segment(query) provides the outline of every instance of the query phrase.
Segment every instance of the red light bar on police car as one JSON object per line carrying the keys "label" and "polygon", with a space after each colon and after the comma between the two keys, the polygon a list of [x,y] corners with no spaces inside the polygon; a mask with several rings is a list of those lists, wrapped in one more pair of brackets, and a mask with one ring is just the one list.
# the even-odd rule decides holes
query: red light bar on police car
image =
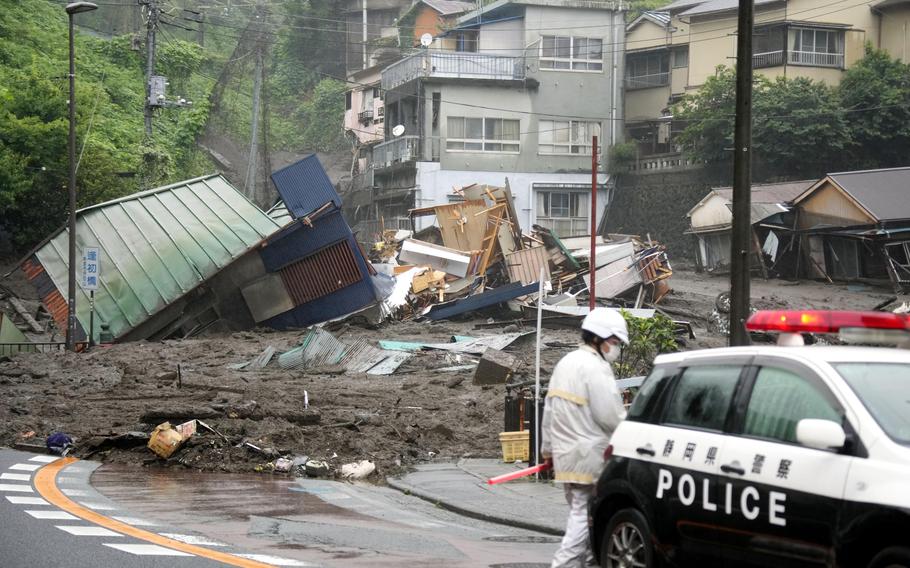
{"label": "red light bar on police car", "polygon": [[910,331],[910,319],[905,315],[886,312],[842,311],[811,310],[807,311],[784,311],[769,310],[755,312],[746,322],[746,328],[751,331],[776,331],[784,333],[837,333],[847,328]]}

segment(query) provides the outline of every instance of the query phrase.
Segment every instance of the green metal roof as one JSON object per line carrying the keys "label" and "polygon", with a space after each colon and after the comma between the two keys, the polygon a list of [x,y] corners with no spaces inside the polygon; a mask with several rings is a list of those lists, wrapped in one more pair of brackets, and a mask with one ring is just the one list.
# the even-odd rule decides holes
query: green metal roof
{"label": "green metal roof", "polygon": [[[101,323],[107,323],[115,339],[129,331],[212,276],[280,228],[279,224],[246,198],[220,175],[211,175],[161,187],[83,209],[77,213],[77,262],[81,262],[83,247],[100,247],[100,282],[95,294],[96,315],[95,332],[97,338]],[[36,256],[57,288],[66,297],[67,284],[68,232],[64,228],[37,250]],[[88,331],[90,310],[89,293],[77,285],[77,317],[84,329]],[[81,282],[81,267],[77,267],[77,282]]]}

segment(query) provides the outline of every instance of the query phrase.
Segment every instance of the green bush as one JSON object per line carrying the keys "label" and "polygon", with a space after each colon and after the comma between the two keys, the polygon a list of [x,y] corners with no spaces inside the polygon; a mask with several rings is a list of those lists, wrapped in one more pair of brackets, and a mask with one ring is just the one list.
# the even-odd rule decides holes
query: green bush
{"label": "green bush", "polygon": [[620,310],[628,326],[630,344],[623,348],[620,358],[614,365],[617,378],[626,378],[634,376],[647,375],[652,367],[654,358],[661,353],[675,352],[678,348],[675,336],[675,326],[672,320],[661,314],[657,313],[651,318],[641,318],[635,317],[625,310]]}

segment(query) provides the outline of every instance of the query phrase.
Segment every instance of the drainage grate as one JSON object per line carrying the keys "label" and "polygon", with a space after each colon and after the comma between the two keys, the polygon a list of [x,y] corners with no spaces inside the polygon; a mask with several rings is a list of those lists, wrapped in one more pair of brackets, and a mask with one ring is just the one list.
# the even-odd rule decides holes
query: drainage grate
{"label": "drainage grate", "polygon": [[[561,538],[554,536],[497,536],[485,537],[481,540],[497,542],[537,544],[556,543],[561,542]],[[504,567],[510,567],[513,565],[501,565]]]}

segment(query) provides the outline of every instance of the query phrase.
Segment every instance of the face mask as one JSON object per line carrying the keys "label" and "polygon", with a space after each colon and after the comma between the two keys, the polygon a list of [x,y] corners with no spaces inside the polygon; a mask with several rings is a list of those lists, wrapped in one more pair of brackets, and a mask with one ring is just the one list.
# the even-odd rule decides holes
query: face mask
{"label": "face mask", "polygon": [[618,345],[607,344],[608,350],[605,352],[602,351],[602,355],[605,361],[609,362],[613,362],[617,360],[621,353],[621,347]]}

